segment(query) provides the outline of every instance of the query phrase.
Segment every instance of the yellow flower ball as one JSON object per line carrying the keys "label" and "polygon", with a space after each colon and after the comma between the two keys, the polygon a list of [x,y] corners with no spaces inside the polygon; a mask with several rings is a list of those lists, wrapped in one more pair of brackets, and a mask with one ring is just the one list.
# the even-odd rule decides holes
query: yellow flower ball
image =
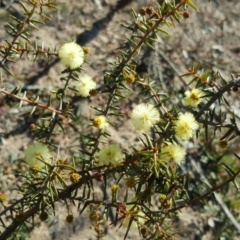
{"label": "yellow flower ball", "polygon": [[83,97],[87,97],[90,96],[90,91],[96,89],[96,82],[94,82],[92,78],[90,76],[86,75],[82,76],[79,80],[78,85],[76,87],[77,92],[78,90],[79,95]]}
{"label": "yellow flower ball", "polygon": [[132,111],[131,116],[131,121],[134,126],[136,129],[137,130],[148,130],[160,120],[160,116],[158,110],[151,104],[143,104],[145,103],[137,105]]}
{"label": "yellow flower ball", "polygon": [[185,159],[186,154],[186,150],[181,146],[176,143],[169,143],[169,144],[163,147],[162,146],[161,153],[161,159],[168,161],[171,160],[175,161],[176,163],[180,165]]}
{"label": "yellow flower ball", "polygon": [[205,94],[199,89],[197,89],[195,88],[190,91],[186,91],[185,93],[184,104],[191,107],[195,107],[201,103],[202,102],[202,98],[201,97]]}
{"label": "yellow flower ball", "polygon": [[175,126],[175,128],[176,136],[180,138],[182,140],[187,140],[193,137],[193,136],[195,132],[198,128],[198,124],[195,119],[194,115],[192,113],[186,112],[188,113],[180,113],[178,119],[174,122]]}
{"label": "yellow flower ball", "polygon": [[33,144],[28,147],[25,152],[25,160],[31,167],[35,167],[37,166],[42,167],[46,164],[40,160],[38,159],[41,159],[46,162],[50,163],[51,155],[47,146],[41,143],[35,143],[37,144]]}
{"label": "yellow flower ball", "polygon": [[119,146],[117,145],[110,145],[110,146],[106,148],[102,148],[99,153],[99,163],[104,165],[113,164],[117,164],[121,162],[122,160],[122,154]]}

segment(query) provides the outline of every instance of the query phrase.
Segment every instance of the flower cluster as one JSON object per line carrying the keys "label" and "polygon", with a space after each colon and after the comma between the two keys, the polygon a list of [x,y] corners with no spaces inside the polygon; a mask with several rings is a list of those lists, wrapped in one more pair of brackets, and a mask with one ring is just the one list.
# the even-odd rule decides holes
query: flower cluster
{"label": "flower cluster", "polygon": [[74,42],[66,42],[68,43],[64,43],[60,48],[58,52],[58,55],[63,65],[70,68],[71,69],[75,69],[79,67],[83,64],[84,60],[84,51],[81,46]]}
{"label": "flower cluster", "polygon": [[185,105],[192,107],[196,107],[198,105],[202,102],[202,98],[201,97],[205,94],[200,90],[195,88],[190,91],[186,91],[185,93],[185,96],[184,101]]}
{"label": "flower cluster", "polygon": [[106,148],[102,148],[99,153],[99,163],[104,165],[113,164],[117,164],[121,162],[122,160],[122,154],[119,146],[117,145],[111,145]]}
{"label": "flower cluster", "polygon": [[162,147],[161,154],[161,159],[168,161],[170,160],[174,161],[178,164],[180,165],[185,159],[186,154],[186,150],[182,147],[176,143],[169,143],[169,144]]}
{"label": "flower cluster", "polygon": [[182,140],[188,140],[188,139],[192,138],[195,132],[198,128],[198,124],[195,119],[194,115],[192,113],[186,112],[188,113],[180,113],[178,119],[174,122],[176,135]]}
{"label": "flower cluster", "polygon": [[80,78],[77,86],[76,87],[77,92],[78,90],[79,95],[83,97],[87,97],[90,96],[90,91],[96,89],[96,82],[89,76],[85,74],[85,75]]}
{"label": "flower cluster", "polygon": [[[51,155],[47,146],[41,143],[35,143],[37,144],[33,144],[28,147],[25,152],[25,160],[31,167],[36,166],[42,167],[45,165],[44,162],[42,162],[44,161],[49,163],[50,161]],[[44,160],[43,161],[41,161],[40,159]]]}
{"label": "flower cluster", "polygon": [[139,104],[132,110],[131,117],[131,121],[134,126],[136,129],[137,130],[148,130],[158,122],[159,122],[160,118],[160,116],[158,110],[151,104]]}

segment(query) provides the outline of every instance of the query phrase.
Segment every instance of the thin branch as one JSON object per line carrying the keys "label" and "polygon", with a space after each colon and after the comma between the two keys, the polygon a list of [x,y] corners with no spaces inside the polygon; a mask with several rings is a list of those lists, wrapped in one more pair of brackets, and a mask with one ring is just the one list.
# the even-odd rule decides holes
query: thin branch
{"label": "thin branch", "polygon": [[174,212],[181,209],[194,204],[202,200],[208,196],[212,194],[216,191],[222,188],[226,185],[234,180],[240,173],[240,169],[237,170],[231,177],[222,183],[214,187],[210,188],[210,190],[206,192],[206,193],[196,198],[191,200],[186,203],[170,209],[169,208],[168,213],[173,212]]}
{"label": "thin branch", "polygon": [[[224,213],[225,213],[227,217],[237,230],[239,234],[240,232],[240,225],[234,217],[232,213],[231,213],[229,209],[223,201],[220,195],[216,192],[212,193],[214,194],[216,200],[222,209]],[[192,162],[191,160],[192,165],[194,169],[201,177],[203,181],[207,183],[207,184],[211,186],[208,180],[204,174],[200,165],[199,163],[197,166],[197,162],[193,160]]]}
{"label": "thin branch", "polygon": [[44,105],[33,100],[27,99],[28,98],[23,98],[14,94],[11,93],[3,89],[0,89],[0,93],[2,93],[6,94],[6,95],[14,98],[21,101],[26,102],[30,105],[36,106],[43,109],[53,112],[57,113],[57,114],[62,116],[68,119],[68,117],[67,117],[65,112],[60,110],[57,110],[51,107]]}
{"label": "thin branch", "polygon": [[38,4],[35,4],[32,9],[29,13],[28,17],[22,22],[21,26],[18,30],[18,31],[15,36],[11,42],[11,44],[7,50],[5,54],[0,62],[0,67],[3,66],[9,55],[11,51],[12,50],[15,43],[19,37],[20,37],[25,26],[29,24],[32,16],[34,15],[35,11],[36,8],[37,10]]}
{"label": "thin branch", "polygon": [[231,88],[235,86],[239,86],[240,84],[240,78],[238,78],[234,80],[222,87],[219,91],[215,93],[212,97],[202,108],[197,114],[196,116],[196,120],[199,120],[202,115],[204,112],[205,111],[216,101],[226,92],[230,90]]}
{"label": "thin branch", "polygon": [[[37,54],[44,54],[57,56],[58,54],[57,52],[53,52],[48,49],[49,50],[37,49],[29,49],[22,47],[23,48],[17,47],[15,48],[13,47],[10,49],[13,50],[19,53],[19,54],[22,53],[26,52],[29,53],[29,52]],[[3,48],[8,51],[10,47],[6,47],[5,45],[1,45],[0,43],[0,49]]]}
{"label": "thin branch", "polygon": [[[8,239],[11,235],[11,234],[15,232],[19,226],[25,222],[28,218],[33,217],[37,214],[40,209],[39,208],[39,204],[37,204],[31,208],[25,212],[24,211],[23,215],[20,220],[16,220],[14,219],[12,223],[4,230],[0,236],[0,240],[4,240]],[[81,188],[81,186],[94,179],[98,179],[100,173],[96,173],[92,175],[91,175],[89,171],[83,178],[82,177],[78,183],[76,183],[72,184],[64,190],[58,194],[60,195],[54,199],[51,203],[52,205],[55,202],[59,201],[59,199],[64,200],[70,197],[71,197],[73,191],[77,190],[77,189]],[[116,171],[116,168],[109,168],[111,169],[108,169],[103,173],[107,175]],[[121,167],[122,166],[118,167],[121,168]]]}

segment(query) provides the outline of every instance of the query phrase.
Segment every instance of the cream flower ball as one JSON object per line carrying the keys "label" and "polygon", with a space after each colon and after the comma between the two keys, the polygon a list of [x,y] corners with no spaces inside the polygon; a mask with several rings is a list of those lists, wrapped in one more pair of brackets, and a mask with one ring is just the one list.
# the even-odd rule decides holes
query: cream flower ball
{"label": "cream flower ball", "polygon": [[122,160],[122,153],[120,147],[117,145],[111,145],[105,148],[102,148],[99,153],[99,163],[103,165],[113,164],[117,164],[121,162]]}
{"label": "cream flower ball", "polygon": [[91,77],[85,74],[85,75],[79,78],[79,81],[76,87],[76,89],[78,92],[80,96],[85,97],[91,96],[90,95],[90,91],[96,89],[97,84],[96,83]]}
{"label": "cream flower ball", "polygon": [[199,127],[198,124],[195,119],[194,115],[192,113],[186,112],[188,113],[180,113],[178,119],[175,121],[174,121],[176,136],[180,138],[182,140],[187,140],[193,137],[195,132],[198,128]]}
{"label": "cream flower ball", "polygon": [[186,150],[181,146],[176,143],[171,143],[167,145],[163,147],[162,146],[161,153],[161,158],[164,160],[168,160],[166,161],[172,160],[176,162],[176,163],[180,165],[185,159],[186,154]]}
{"label": "cream flower ball", "polygon": [[132,110],[131,117],[131,121],[134,126],[136,129],[137,130],[148,130],[160,120],[160,116],[158,110],[151,104],[145,104],[143,103],[138,105]]}
{"label": "cream flower ball", "polygon": [[81,46],[74,42],[66,42],[68,43],[64,43],[60,48],[58,52],[58,55],[63,65],[70,68],[71,69],[75,69],[79,67],[83,64],[84,60],[84,51]]}
{"label": "cream flower ball", "polygon": [[45,165],[39,158],[44,160],[46,162],[50,163],[51,155],[49,151],[49,148],[45,145],[41,143],[35,143],[37,144],[33,144],[28,147],[25,152],[25,161],[32,167],[36,165],[40,167],[42,167]]}
{"label": "cream flower ball", "polygon": [[197,89],[195,88],[190,91],[186,91],[185,93],[184,104],[191,107],[195,107],[201,103],[202,102],[202,98],[201,97],[205,94],[199,89]]}

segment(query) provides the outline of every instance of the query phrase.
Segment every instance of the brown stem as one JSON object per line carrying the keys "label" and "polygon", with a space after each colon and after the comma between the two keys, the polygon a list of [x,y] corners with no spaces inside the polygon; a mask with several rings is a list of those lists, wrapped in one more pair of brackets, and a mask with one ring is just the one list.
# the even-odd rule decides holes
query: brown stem
{"label": "brown stem", "polygon": [[[44,54],[57,56],[58,54],[56,52],[52,52],[47,50],[47,51],[40,49],[32,49],[20,48],[18,47],[13,49],[18,52],[19,53],[23,53],[25,52],[30,53],[28,52],[39,54]],[[10,47],[6,47],[5,45],[0,45],[0,49],[3,48],[9,50]],[[13,48],[13,47],[11,48],[12,50]]]}
{"label": "brown stem", "polygon": [[4,90],[5,89],[0,89],[0,93],[3,93],[7,95],[8,96],[12,97],[21,101],[26,102],[30,105],[36,106],[43,109],[53,112],[57,113],[57,114],[62,116],[65,117],[66,117],[66,113],[63,111],[57,110],[51,107],[44,105],[33,100],[27,99],[28,98],[23,98],[21,97]]}
{"label": "brown stem", "polygon": [[196,120],[200,119],[200,118],[204,112],[205,111],[216,101],[227,91],[229,91],[232,87],[237,86],[239,86],[240,84],[240,77],[234,80],[222,87],[219,91],[215,93],[212,97],[201,109],[197,114],[196,116]]}
{"label": "brown stem", "polygon": [[14,45],[17,40],[21,35],[22,34],[22,30],[23,30],[26,24],[27,26],[30,22],[31,18],[35,12],[35,8],[36,10],[38,6],[37,2],[33,7],[33,8],[26,19],[25,20],[21,25],[21,26],[18,30],[18,31],[12,41],[11,44],[7,50],[5,54],[0,62],[0,67],[3,66],[8,57],[8,56],[13,48]]}

